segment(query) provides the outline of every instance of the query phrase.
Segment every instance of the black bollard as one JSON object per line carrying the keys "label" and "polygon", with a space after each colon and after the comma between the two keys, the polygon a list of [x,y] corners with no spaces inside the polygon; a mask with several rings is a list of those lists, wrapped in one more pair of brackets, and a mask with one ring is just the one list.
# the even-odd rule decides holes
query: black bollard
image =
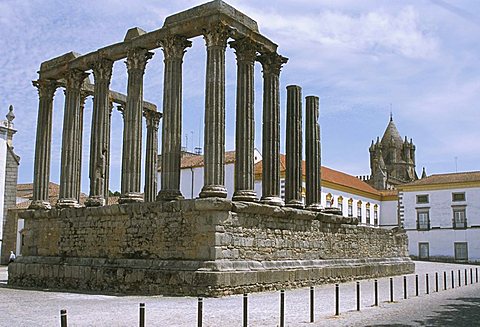
{"label": "black bollard", "polygon": [[452,269],[451,274],[451,279],[452,289],[456,288],[455,287],[454,272]]}
{"label": "black bollard", "polygon": [[438,272],[436,272],[435,275],[435,292],[438,292],[439,282]]}
{"label": "black bollard", "polygon": [[393,291],[394,293],[393,283],[393,279],[391,276],[390,281],[390,302],[394,302],[394,296]]}
{"label": "black bollard", "polygon": [[462,271],[458,270],[458,286],[461,287],[461,272]]}
{"label": "black bollard", "polygon": [[407,299],[407,278],[408,277],[404,276],[403,281],[404,295],[404,299]]}
{"label": "black bollard", "polygon": [[378,306],[378,282],[376,278],[374,281],[374,306]]}
{"label": "black bollard", "polygon": [[445,270],[443,276],[444,290],[448,289],[447,288],[447,281],[446,276],[446,272]]}
{"label": "black bollard", "polygon": [[426,294],[429,294],[429,276],[427,272],[426,277]]}
{"label": "black bollard", "polygon": [[314,286],[311,286],[310,289],[310,322],[313,323],[314,321]]}
{"label": "black bollard", "polygon": [[145,327],[145,303],[140,303],[139,308],[139,326],[141,327]]}
{"label": "black bollard", "polygon": [[358,280],[356,283],[356,287],[357,303],[357,311],[360,311],[360,305],[361,307],[360,300],[360,283]]}
{"label": "black bollard", "polygon": [[465,269],[465,279],[464,281],[465,287],[468,283],[468,276],[467,269]]}
{"label": "black bollard", "polygon": [[280,327],[284,327],[285,315],[285,292],[286,291],[282,290],[280,292]]}
{"label": "black bollard", "polygon": [[340,312],[339,303],[339,284],[335,284],[335,315],[338,316],[339,316]]}
{"label": "black bollard", "polygon": [[243,327],[247,327],[248,325],[248,295],[249,294],[245,293],[243,295]]}
{"label": "black bollard", "polygon": [[197,316],[197,325],[198,327],[202,327],[203,323],[203,298],[199,297],[198,299]]}
{"label": "black bollard", "polygon": [[418,275],[415,275],[415,293],[418,298],[419,295],[419,282]]}
{"label": "black bollard", "polygon": [[473,284],[473,268],[470,268],[470,284]]}
{"label": "black bollard", "polygon": [[63,309],[60,312],[61,327],[67,327],[67,310]]}

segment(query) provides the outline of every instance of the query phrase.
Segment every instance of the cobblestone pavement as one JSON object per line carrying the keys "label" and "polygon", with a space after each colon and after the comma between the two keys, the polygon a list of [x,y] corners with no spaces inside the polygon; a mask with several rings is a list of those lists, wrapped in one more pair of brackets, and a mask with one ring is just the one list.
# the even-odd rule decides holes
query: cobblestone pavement
{"label": "cobblestone pavement", "polygon": [[[476,283],[476,266],[436,263],[416,262],[416,272],[407,276],[407,300],[403,300],[403,276],[394,276],[394,302],[390,304],[389,278],[378,279],[379,306],[374,308],[374,280],[360,280],[361,294],[361,312],[356,311],[356,283],[352,282],[340,284],[340,316],[335,316],[334,285],[323,285],[315,287],[315,323],[309,323],[309,289],[305,288],[285,291],[285,326],[473,326],[480,325],[480,283]],[[6,284],[7,274],[6,267],[0,267],[0,326],[58,326],[60,309],[68,309],[68,326],[138,326],[139,303],[144,302],[146,306],[146,326],[195,326],[197,319],[197,299],[192,297],[134,296],[114,296],[83,294],[62,292],[25,290],[8,288]],[[242,326],[242,295],[219,298],[204,298],[203,326]],[[279,322],[279,291],[249,294],[249,310],[248,317],[250,326],[277,326]],[[419,276],[419,297],[415,296],[415,274]],[[443,290],[443,271],[447,271],[447,291]],[[435,292],[435,272],[439,273],[439,292]],[[451,271],[455,272],[455,289],[451,289]],[[429,294],[426,294],[426,273],[429,274]],[[462,287],[458,287],[458,273],[459,269]],[[470,267],[474,284],[470,284]],[[465,269],[467,269],[467,285],[465,285]]]}

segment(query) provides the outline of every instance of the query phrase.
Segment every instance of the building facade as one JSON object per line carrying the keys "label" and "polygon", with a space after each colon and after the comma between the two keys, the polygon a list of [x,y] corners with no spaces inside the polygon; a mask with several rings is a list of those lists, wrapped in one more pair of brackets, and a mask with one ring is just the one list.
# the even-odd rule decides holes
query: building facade
{"label": "building facade", "polygon": [[480,261],[480,172],[463,172],[461,173],[437,174],[426,177],[411,183],[399,186],[399,216],[400,222],[407,231],[409,242],[409,252],[412,257],[425,260],[472,262]]}

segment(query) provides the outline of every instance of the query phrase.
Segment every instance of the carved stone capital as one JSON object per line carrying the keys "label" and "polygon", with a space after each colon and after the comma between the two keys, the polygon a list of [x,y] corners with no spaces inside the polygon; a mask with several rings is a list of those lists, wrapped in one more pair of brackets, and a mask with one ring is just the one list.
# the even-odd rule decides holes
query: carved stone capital
{"label": "carved stone capital", "polygon": [[72,69],[67,72],[65,76],[67,89],[77,90],[80,91],[83,85],[84,81],[88,76],[89,74],[84,72],[84,71],[76,69]]}
{"label": "carved stone capital", "polygon": [[226,48],[227,41],[231,34],[231,30],[227,25],[221,24],[214,25],[208,28],[203,30],[203,33],[207,48],[212,47],[221,47]]}
{"label": "carved stone capital", "polygon": [[237,61],[244,61],[253,63],[254,62],[256,58],[257,48],[255,44],[251,39],[247,38],[243,38],[241,39],[229,42],[230,47],[234,49],[235,49],[236,57],[237,57]]}
{"label": "carved stone capital", "polygon": [[94,77],[95,79],[95,83],[102,82],[106,82],[110,81],[112,75],[113,65],[114,62],[112,60],[105,58],[100,58],[99,60],[94,63],[92,68]]}
{"label": "carved stone capital", "polygon": [[258,56],[257,55],[257,60],[261,63],[263,68],[263,72],[266,74],[272,74],[279,75],[283,64],[287,63],[288,62],[288,58],[282,56],[275,52],[271,52],[273,53],[262,54]]}
{"label": "carved stone capital", "polygon": [[32,81],[32,84],[37,88],[39,95],[42,99],[44,97],[48,98],[53,99],[54,95],[55,92],[58,86],[57,82],[54,80],[48,80],[40,79],[36,81]]}
{"label": "carved stone capital", "polygon": [[145,110],[143,114],[146,119],[147,128],[151,126],[158,130],[159,123],[162,116],[163,115],[159,112],[149,110]]}
{"label": "carved stone capital", "polygon": [[140,48],[133,48],[128,51],[126,63],[128,71],[137,70],[137,71],[141,71],[143,73],[145,69],[147,61],[153,57],[153,53],[148,51],[148,50]]}
{"label": "carved stone capital", "polygon": [[175,36],[170,36],[166,38],[160,42],[162,49],[164,53],[165,60],[169,60],[173,59],[182,60],[187,48],[192,46],[192,42],[182,36],[174,35]]}

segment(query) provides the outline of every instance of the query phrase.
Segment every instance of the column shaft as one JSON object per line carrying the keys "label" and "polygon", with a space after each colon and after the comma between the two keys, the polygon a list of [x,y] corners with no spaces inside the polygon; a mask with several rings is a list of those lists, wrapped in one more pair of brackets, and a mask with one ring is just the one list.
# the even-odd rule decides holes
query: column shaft
{"label": "column shaft", "polygon": [[38,89],[39,95],[39,105],[37,123],[35,151],[33,186],[33,198],[29,209],[51,209],[48,192],[49,186],[50,167],[51,153],[52,121],[53,103],[53,99],[57,86],[56,82],[52,80],[39,80],[32,83]]}
{"label": "column shaft", "polygon": [[230,42],[230,46],[236,50],[237,60],[237,86],[236,109],[235,158],[234,186],[235,188],[233,200],[238,201],[256,201],[257,199],[254,189],[254,108],[254,64],[256,56],[256,48],[250,39],[241,39],[236,41]]}
{"label": "column shaft", "polygon": [[76,70],[72,70],[67,73],[66,80],[65,104],[64,117],[62,140],[61,167],[60,182],[59,199],[57,203],[57,207],[73,207],[78,206],[77,185],[77,181],[78,175],[76,169],[78,169],[78,158],[79,154],[78,147],[78,140],[80,135],[81,96],[81,87],[84,80],[88,75],[82,71]]}
{"label": "column shaft", "polygon": [[85,204],[88,206],[101,206],[105,205],[105,191],[107,172],[107,163],[109,155],[108,149],[109,145],[109,139],[107,139],[109,132],[110,109],[109,88],[112,73],[113,61],[103,58],[94,64],[93,69],[93,74],[95,80],[91,131],[90,146],[90,159],[89,172],[90,184],[89,197]]}
{"label": "column shaft", "polygon": [[111,123],[113,107],[113,103],[110,99],[109,102],[109,113],[107,121],[105,123],[105,137],[106,143],[105,141],[106,146],[105,167],[104,192],[105,204],[108,204],[109,194],[109,186],[110,164],[110,160],[111,154],[110,154],[111,132]]}
{"label": "column shaft", "polygon": [[227,191],[224,185],[225,163],[225,54],[226,42],[229,36],[230,30],[225,26],[221,24],[204,31],[204,37],[207,49],[205,114],[204,137],[204,185],[200,194],[201,198],[210,197],[220,197],[225,198],[227,195]]}
{"label": "column shaft", "polygon": [[146,148],[145,171],[144,202],[151,202],[155,201],[156,194],[157,190],[157,179],[156,170],[157,166],[158,132],[158,127],[161,116],[161,113],[157,112],[149,111],[145,111],[144,114],[146,118],[147,131]]}
{"label": "column shaft", "polygon": [[286,137],[286,166],[285,189],[285,202],[287,206],[299,208],[303,208],[302,197],[302,101],[301,86],[291,85],[287,87]]}
{"label": "column shaft", "polygon": [[315,96],[308,96],[306,99],[306,177],[306,202],[307,208],[314,210],[322,210],[321,201],[321,160],[320,137],[320,128],[318,123],[319,113],[319,98]]}
{"label": "column shaft", "polygon": [[262,196],[261,201],[268,204],[277,205],[284,205],[280,197],[280,158],[279,154],[280,148],[280,116],[279,76],[282,64],[286,63],[288,59],[275,53],[263,54],[257,58],[262,63],[264,84],[263,88],[263,103],[262,158]]}
{"label": "column shaft", "polygon": [[146,63],[154,54],[144,49],[135,48],[129,51],[126,61],[128,72],[127,100],[124,115],[123,147],[122,156],[122,168],[121,191],[120,203],[138,202],[142,202],[143,198],[140,192],[141,182],[141,157],[142,135],[143,88],[143,77]]}
{"label": "column shaft", "polygon": [[162,152],[161,189],[158,195],[158,200],[162,200],[169,201],[183,198],[180,189],[181,146],[182,136],[182,70],[183,58],[186,48],[191,46],[191,42],[179,36],[173,36],[162,41],[162,47],[165,59],[163,105],[162,140]]}
{"label": "column shaft", "polygon": [[86,93],[82,91],[80,95],[80,105],[78,127],[78,132],[76,142],[76,153],[77,151],[76,160],[76,169],[75,167],[76,174],[74,184],[75,182],[76,193],[75,193],[78,203],[80,203],[81,185],[82,156],[83,144],[83,133],[84,119],[85,102],[87,97]]}

